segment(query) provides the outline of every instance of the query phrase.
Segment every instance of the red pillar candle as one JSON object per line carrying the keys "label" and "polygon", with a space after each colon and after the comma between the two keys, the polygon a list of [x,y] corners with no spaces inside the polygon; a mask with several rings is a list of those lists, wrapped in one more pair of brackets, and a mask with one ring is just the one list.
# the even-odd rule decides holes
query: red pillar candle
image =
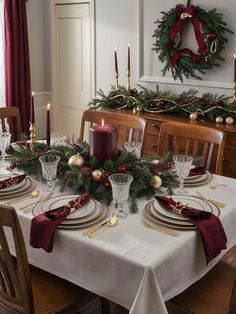
{"label": "red pillar candle", "polygon": [[234,54],[234,82],[236,82],[236,54]]}
{"label": "red pillar candle", "polygon": [[118,150],[117,149],[117,128],[114,126],[106,124],[99,124],[94,126],[90,127],[90,156],[96,156],[100,163],[101,164],[103,164],[106,160],[115,158],[117,154]]}
{"label": "red pillar candle", "polygon": [[48,104],[47,107],[47,113],[46,128],[46,143],[49,147],[50,145],[50,104]]}
{"label": "red pillar candle", "polygon": [[31,117],[30,122],[33,124],[35,124],[35,119],[34,104],[34,91],[32,92],[31,101]]}

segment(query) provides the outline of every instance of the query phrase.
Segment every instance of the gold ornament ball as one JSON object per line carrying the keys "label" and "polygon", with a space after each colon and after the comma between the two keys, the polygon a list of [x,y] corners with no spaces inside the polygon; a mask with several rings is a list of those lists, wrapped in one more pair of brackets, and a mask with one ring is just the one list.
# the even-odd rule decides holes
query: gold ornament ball
{"label": "gold ornament ball", "polygon": [[140,104],[136,106],[136,111],[138,112],[142,112],[143,110],[143,105]]}
{"label": "gold ornament ball", "polygon": [[81,167],[85,164],[85,160],[84,159],[81,155],[77,154],[78,155],[74,155],[70,157],[68,161],[68,165],[72,165],[77,167]]}
{"label": "gold ornament ball", "polygon": [[156,189],[160,188],[162,185],[162,180],[160,176],[155,175],[151,178],[151,182],[150,183],[153,188]]}
{"label": "gold ornament ball", "polygon": [[92,173],[92,179],[95,181],[100,181],[102,177],[102,171],[98,169],[96,171],[95,169]]}
{"label": "gold ornament ball", "polygon": [[198,117],[198,113],[196,112],[194,112],[190,114],[190,119],[192,120],[196,120]]}
{"label": "gold ornament ball", "polygon": [[216,119],[216,123],[220,123],[219,124],[223,123],[223,117],[222,116],[218,116]]}
{"label": "gold ornament ball", "polygon": [[234,123],[234,121],[233,117],[230,116],[226,118],[226,124],[230,125]]}

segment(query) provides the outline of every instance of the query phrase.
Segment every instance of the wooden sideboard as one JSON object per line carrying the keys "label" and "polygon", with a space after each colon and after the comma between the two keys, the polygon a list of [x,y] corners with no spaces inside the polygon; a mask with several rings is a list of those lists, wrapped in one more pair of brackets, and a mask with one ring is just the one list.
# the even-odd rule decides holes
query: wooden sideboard
{"label": "wooden sideboard", "polygon": [[[143,118],[146,119],[147,123],[144,153],[146,155],[154,154],[157,150],[158,139],[160,127],[163,122],[168,121],[177,121],[192,124],[202,125],[218,129],[226,133],[226,146],[224,154],[223,169],[223,175],[229,177],[236,178],[236,125],[218,124],[211,121],[204,121],[200,119],[196,120],[190,120],[189,117],[182,117],[177,115],[171,114],[160,114],[150,113],[143,111],[135,113],[135,115],[138,115]],[[103,108],[98,110],[102,111],[117,112],[117,109]],[[133,110],[124,110],[126,109],[120,111],[134,116]]]}

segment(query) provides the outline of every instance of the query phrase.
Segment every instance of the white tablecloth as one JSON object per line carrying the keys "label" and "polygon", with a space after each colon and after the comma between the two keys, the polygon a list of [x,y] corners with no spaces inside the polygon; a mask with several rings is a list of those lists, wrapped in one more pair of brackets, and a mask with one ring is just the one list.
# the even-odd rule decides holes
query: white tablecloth
{"label": "white tablecloth", "polygon": [[[206,267],[206,262],[201,239],[198,231],[194,230],[188,231],[180,231],[181,235],[175,238],[155,230],[144,228],[141,222],[141,214],[147,200],[141,199],[138,204],[140,210],[138,214],[130,214],[127,219],[120,219],[118,225],[105,231],[93,238],[87,238],[83,236],[83,230],[56,230],[53,253],[47,253],[40,249],[36,249],[29,246],[30,222],[33,214],[26,215],[19,211],[19,217],[24,236],[30,263],[68,280],[93,292],[109,299],[129,309],[131,314],[166,314],[167,312],[164,302],[181,292],[211,269],[221,256],[213,260]],[[236,180],[224,177],[214,176],[212,183],[222,183],[227,185],[214,190],[206,186],[188,189],[190,194],[195,194],[196,189],[200,191],[206,196],[225,203],[226,207],[222,209],[220,217],[228,238],[228,250],[236,243],[236,204],[235,200],[236,190]],[[21,202],[14,207],[22,206]]]}

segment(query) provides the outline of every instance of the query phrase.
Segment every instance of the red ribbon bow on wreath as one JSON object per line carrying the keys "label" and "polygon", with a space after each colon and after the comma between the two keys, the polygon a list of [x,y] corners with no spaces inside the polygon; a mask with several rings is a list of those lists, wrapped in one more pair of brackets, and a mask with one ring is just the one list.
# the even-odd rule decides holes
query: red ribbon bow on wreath
{"label": "red ribbon bow on wreath", "polygon": [[[179,17],[178,21],[171,27],[170,32],[170,40],[168,45],[171,49],[175,44],[175,39],[178,33],[180,32],[179,41],[175,49],[177,49],[173,54],[171,58],[171,64],[173,68],[183,54],[188,55],[192,58],[192,63],[198,62],[202,62],[205,58],[206,45],[204,39],[201,29],[202,23],[199,19],[196,14],[196,8],[192,5],[186,8],[186,9],[179,5],[176,5],[175,10],[176,15]],[[195,54],[192,50],[188,48],[178,49],[182,43],[182,39],[183,31],[188,19],[190,19],[194,29],[195,37],[197,41],[199,54]]]}

